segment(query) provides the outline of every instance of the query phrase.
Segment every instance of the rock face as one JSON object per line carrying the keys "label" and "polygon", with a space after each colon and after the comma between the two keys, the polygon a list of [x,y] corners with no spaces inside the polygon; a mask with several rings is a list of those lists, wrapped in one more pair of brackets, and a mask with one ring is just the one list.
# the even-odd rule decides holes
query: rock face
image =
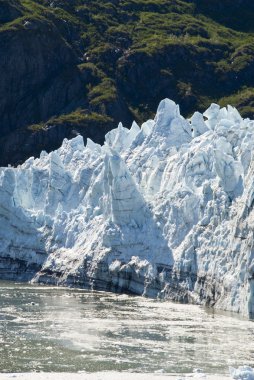
{"label": "rock face", "polygon": [[234,104],[246,118],[254,116],[254,54],[253,33],[254,4],[252,0],[198,0],[177,0],[173,1],[155,0],[146,1],[140,0],[111,1],[91,0],[0,0],[0,146],[0,165],[17,164],[32,156],[38,157],[42,150],[52,151],[60,147],[63,138],[73,138],[78,131],[85,139],[90,138],[100,144],[106,133],[121,121],[129,128],[133,119],[141,122],[154,116],[158,102],[163,98],[171,98],[180,104],[183,115],[190,115],[196,109],[203,111],[215,100],[221,105]]}
{"label": "rock face", "polygon": [[19,1],[13,0],[9,0],[8,2],[3,0],[1,0],[0,3],[0,24],[10,22],[14,20],[22,15],[22,7]]}
{"label": "rock face", "polygon": [[0,45],[0,69],[2,74],[0,80],[0,92],[1,100],[0,104],[1,124],[1,137],[8,134],[16,129],[21,128],[33,123],[48,120],[50,116],[58,113],[60,108],[64,113],[73,109],[73,104],[77,105],[78,101],[82,98],[82,83],[77,67],[78,60],[71,48],[62,37],[55,26],[51,23],[45,21],[24,19],[18,31],[15,34],[11,28],[1,32]]}
{"label": "rock face", "polygon": [[86,147],[81,136],[68,140],[64,140],[61,148],[49,154],[42,152],[39,159],[31,158],[17,168],[2,168],[0,174],[0,277],[6,279],[29,280],[46,283],[134,293],[186,302],[200,303],[250,316],[254,313],[254,261],[253,238],[254,215],[253,208],[254,191],[253,186],[254,168],[253,153],[254,121],[242,118],[234,107],[221,108],[213,103],[204,114],[195,113],[189,121],[180,116],[179,106],[167,98],[160,103],[155,119],[145,123],[140,127],[134,122],[130,131],[121,125],[107,134],[103,147],[88,140]]}

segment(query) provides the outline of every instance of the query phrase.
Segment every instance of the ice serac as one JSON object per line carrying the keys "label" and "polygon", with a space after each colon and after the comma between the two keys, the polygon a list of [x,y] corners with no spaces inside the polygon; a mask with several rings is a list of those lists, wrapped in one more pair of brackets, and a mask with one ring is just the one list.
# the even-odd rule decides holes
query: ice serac
{"label": "ice serac", "polygon": [[204,114],[196,112],[189,121],[181,116],[178,105],[166,98],[160,104],[154,120],[149,120],[140,127],[134,122],[130,130],[124,128],[122,124],[107,134],[103,147],[88,140],[85,147],[81,135],[72,140],[64,140],[61,148],[51,153],[42,152],[39,159],[31,158],[17,168],[0,168],[0,279],[30,280],[45,283],[142,294],[149,296],[208,305],[249,316],[254,314],[254,157],[254,122],[248,119],[242,119],[236,109],[230,106],[222,108],[213,103]]}

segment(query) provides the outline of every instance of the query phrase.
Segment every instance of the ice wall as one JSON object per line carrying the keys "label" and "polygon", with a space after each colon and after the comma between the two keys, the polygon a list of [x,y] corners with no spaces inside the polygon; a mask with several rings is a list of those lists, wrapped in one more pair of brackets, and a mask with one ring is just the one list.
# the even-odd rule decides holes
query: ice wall
{"label": "ice wall", "polygon": [[196,112],[190,120],[185,120],[180,114],[179,108],[172,100],[166,99],[160,103],[154,120],[149,120],[140,127],[134,122],[130,130],[120,126],[106,135],[105,143],[102,147],[89,140],[85,147],[81,136],[64,141],[61,148],[49,154],[42,152],[39,159],[31,158],[18,168],[0,168],[0,278],[27,280],[57,284],[127,292],[188,302],[205,304],[219,308],[238,312],[246,316],[254,313],[254,252],[253,248],[254,206],[254,122],[248,119],[242,119],[236,109],[230,106],[222,108],[213,103],[203,115]]}

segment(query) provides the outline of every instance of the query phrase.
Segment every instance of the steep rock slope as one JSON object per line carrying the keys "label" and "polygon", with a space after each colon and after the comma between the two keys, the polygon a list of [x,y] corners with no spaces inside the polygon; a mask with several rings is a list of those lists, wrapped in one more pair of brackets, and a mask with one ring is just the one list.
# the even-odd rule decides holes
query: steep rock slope
{"label": "steep rock slope", "polygon": [[221,108],[214,103],[202,114],[195,112],[190,121],[180,116],[179,107],[172,101],[166,99],[160,103],[155,119],[146,121],[141,128],[134,122],[130,130],[121,125],[107,134],[103,147],[88,140],[85,147],[81,136],[63,142],[61,148],[49,154],[42,152],[39,159],[31,158],[17,168],[2,168],[0,174],[0,278],[27,280],[56,284],[129,292],[185,302],[201,303],[249,316],[254,312],[253,189],[253,149],[254,121],[243,119],[234,107]]}
{"label": "steep rock slope", "polygon": [[134,118],[139,122],[152,117],[161,98],[169,97],[181,104],[183,115],[188,115],[197,109],[203,112],[213,100],[221,105],[229,103],[238,107],[244,116],[253,116],[254,61],[253,28],[254,10],[251,0],[233,1],[159,0],[71,0],[0,0],[0,115],[1,119],[0,136],[0,165],[17,164],[32,155],[38,156],[43,148],[50,151],[59,147],[64,137],[70,138],[79,133],[102,144],[105,133],[122,120],[128,128]]}
{"label": "steep rock slope", "polygon": [[60,108],[63,112],[73,107],[73,102],[79,101],[82,96],[82,84],[76,67],[78,60],[73,51],[64,40],[53,25],[45,21],[35,20],[28,21],[24,19],[22,24],[14,34],[12,30],[6,30],[2,31],[0,39],[0,69],[2,73],[0,86],[2,95],[0,104],[1,124],[1,134],[5,135],[18,127],[23,127],[30,124],[35,121],[47,120],[53,114],[57,113]]}

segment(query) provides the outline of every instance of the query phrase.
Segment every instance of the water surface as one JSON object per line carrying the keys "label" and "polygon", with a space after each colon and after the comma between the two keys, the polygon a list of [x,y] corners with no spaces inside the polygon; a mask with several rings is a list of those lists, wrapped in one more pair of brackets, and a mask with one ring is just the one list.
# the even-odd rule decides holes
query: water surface
{"label": "water surface", "polygon": [[137,297],[107,293],[66,289],[0,282],[0,372],[54,371],[59,372],[95,371],[110,370],[148,372],[163,371],[167,373],[188,373],[199,367],[206,373],[228,374],[228,366],[250,365],[254,366],[254,323],[225,313],[215,313],[196,306],[175,304]]}

